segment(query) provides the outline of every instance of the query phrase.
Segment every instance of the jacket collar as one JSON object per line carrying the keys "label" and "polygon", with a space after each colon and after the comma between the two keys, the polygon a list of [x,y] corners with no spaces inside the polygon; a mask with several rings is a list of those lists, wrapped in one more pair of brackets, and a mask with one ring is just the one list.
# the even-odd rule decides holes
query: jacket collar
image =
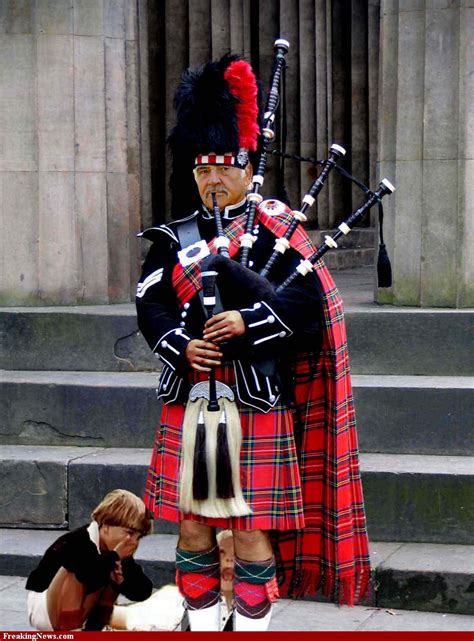
{"label": "jacket collar", "polygon": [[[231,220],[245,213],[248,205],[247,199],[245,198],[238,203],[231,205],[226,206],[223,211],[221,211],[222,218],[225,220]],[[202,205],[202,209],[201,211],[203,219],[209,219],[213,218],[213,212],[208,209],[205,205]]]}

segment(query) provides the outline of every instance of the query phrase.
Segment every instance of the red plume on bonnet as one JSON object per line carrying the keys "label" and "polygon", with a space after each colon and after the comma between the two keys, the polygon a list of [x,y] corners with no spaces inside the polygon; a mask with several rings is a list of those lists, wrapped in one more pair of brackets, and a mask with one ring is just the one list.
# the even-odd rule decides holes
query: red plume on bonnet
{"label": "red plume on bonnet", "polygon": [[258,91],[256,77],[249,63],[243,60],[236,60],[229,65],[224,73],[224,77],[229,86],[229,89],[233,96],[239,101],[236,107],[237,122],[239,131],[239,146],[252,151],[256,151],[258,138],[260,131],[257,121],[258,113],[257,95]]}

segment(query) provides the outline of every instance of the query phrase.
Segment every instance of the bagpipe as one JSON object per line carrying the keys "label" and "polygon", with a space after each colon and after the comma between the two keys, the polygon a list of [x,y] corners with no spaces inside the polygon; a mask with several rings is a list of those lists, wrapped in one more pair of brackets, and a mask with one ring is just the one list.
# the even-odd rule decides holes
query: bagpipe
{"label": "bagpipe", "polygon": [[275,137],[274,129],[276,112],[280,101],[280,94],[279,90],[282,74],[286,65],[285,56],[289,49],[289,41],[282,39],[277,39],[274,44],[275,57],[265,111],[262,130],[263,144],[256,170],[252,180],[252,188],[247,197],[249,204],[246,229],[240,240],[241,248],[240,264],[247,268],[249,252],[256,240],[252,233],[254,224],[256,209],[263,199],[260,190],[264,183],[264,176],[266,169],[268,154],[268,147]]}
{"label": "bagpipe", "polygon": [[[216,244],[219,254],[211,263],[212,268],[216,270],[219,285],[227,280],[226,289],[234,292],[236,286],[248,289],[254,297],[256,291],[263,298],[270,298],[279,294],[286,288],[313,271],[315,263],[329,250],[338,248],[338,238],[350,233],[353,228],[374,205],[378,204],[380,221],[380,244],[377,268],[379,287],[391,286],[391,268],[383,241],[382,226],[383,213],[382,198],[396,189],[387,178],[382,179],[376,190],[372,191],[337,164],[345,156],[346,150],[340,144],[332,143],[327,159],[320,161],[276,152],[274,153],[298,160],[306,160],[322,167],[319,174],[310,186],[303,198],[299,209],[291,210],[292,218],[284,235],[275,240],[273,251],[266,264],[258,274],[248,268],[249,253],[256,239],[252,232],[255,222],[256,211],[263,198],[261,193],[269,152],[269,146],[275,139],[275,120],[280,100],[280,86],[286,65],[285,55],[289,50],[289,42],[283,39],[277,39],[274,44],[275,56],[263,121],[262,134],[263,143],[256,170],[252,179],[252,187],[247,195],[248,207],[245,233],[240,236],[240,264],[229,260],[228,252],[221,251],[221,247],[226,249],[229,243],[224,234],[218,206],[214,206],[214,217],[217,237]],[[314,203],[334,169],[357,184],[365,193],[365,198],[338,227],[332,236],[326,235],[323,243],[310,257],[303,259],[293,272],[281,284],[272,283],[270,277],[273,270],[290,246],[290,240],[299,226],[307,221],[306,212]],[[227,308],[233,309],[230,299]],[[249,300],[248,304],[256,301]]]}

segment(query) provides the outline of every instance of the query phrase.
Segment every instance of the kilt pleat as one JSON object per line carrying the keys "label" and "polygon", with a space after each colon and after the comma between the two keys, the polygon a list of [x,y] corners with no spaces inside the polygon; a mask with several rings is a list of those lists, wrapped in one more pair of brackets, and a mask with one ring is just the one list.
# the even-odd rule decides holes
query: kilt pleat
{"label": "kilt pleat", "polygon": [[[293,420],[291,410],[284,406],[276,406],[274,410],[265,414],[239,405],[242,433],[240,460],[241,485],[244,498],[252,510],[251,515],[225,519],[210,518],[179,512],[179,480],[182,424],[185,410],[184,404],[173,403],[164,406],[156,435],[146,486],[145,502],[155,517],[177,522],[184,518],[219,527],[246,530],[256,529],[292,530],[304,527],[303,503],[299,470],[293,430]],[[228,364],[216,370],[216,379],[230,385],[234,382],[233,366]],[[192,383],[207,379],[196,373],[193,377]]]}

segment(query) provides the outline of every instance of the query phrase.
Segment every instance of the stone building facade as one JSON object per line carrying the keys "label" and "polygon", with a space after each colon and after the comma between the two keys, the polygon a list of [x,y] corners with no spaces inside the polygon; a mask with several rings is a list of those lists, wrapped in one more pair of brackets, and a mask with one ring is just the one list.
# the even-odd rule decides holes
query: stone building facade
{"label": "stone building facade", "polygon": [[[374,292],[380,302],[421,306],[464,307],[474,306],[474,226],[473,165],[474,133],[474,54],[469,42],[474,29],[474,6],[470,0],[85,0],[5,0],[0,3],[0,305],[63,305],[128,302],[132,299],[141,256],[136,231],[168,218],[166,133],[173,121],[172,92],[183,70],[231,50],[246,55],[264,81],[269,77],[275,37],[286,37],[291,43],[286,81],[287,152],[324,159],[331,142],[343,143],[349,151],[345,166],[373,188],[384,175],[397,185],[396,194],[386,200],[385,233],[394,272],[393,288]],[[331,228],[359,202],[361,193],[333,174],[309,220],[311,227]],[[313,177],[308,165],[286,162],[285,179],[292,204],[296,206]],[[268,172],[267,193],[275,193],[281,180],[281,165],[274,160]],[[363,224],[377,225],[374,215]]]}

